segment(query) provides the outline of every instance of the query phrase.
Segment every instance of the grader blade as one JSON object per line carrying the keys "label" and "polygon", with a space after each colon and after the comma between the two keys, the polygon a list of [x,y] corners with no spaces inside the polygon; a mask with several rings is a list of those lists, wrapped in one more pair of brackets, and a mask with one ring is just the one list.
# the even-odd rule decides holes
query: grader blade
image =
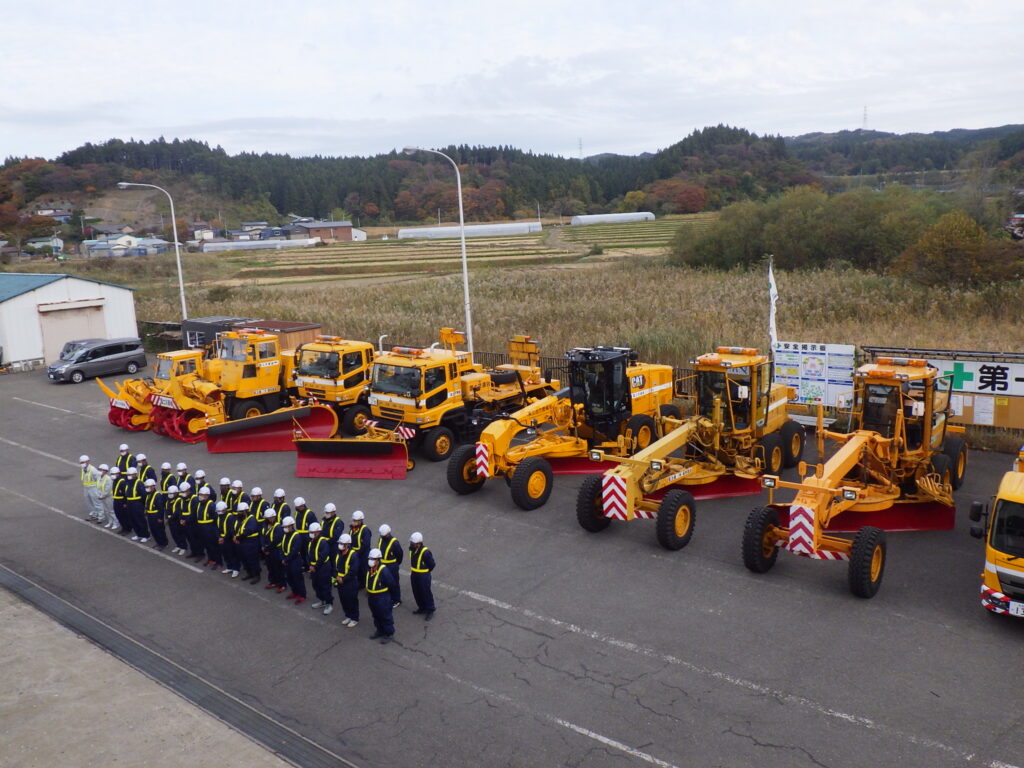
{"label": "grader blade", "polygon": [[293,451],[296,438],[308,438],[325,439],[335,435],[338,427],[337,415],[331,407],[322,405],[314,405],[294,408],[285,408],[269,413],[210,426],[206,431],[207,450],[211,453],[260,452]]}
{"label": "grader blade", "polygon": [[732,475],[723,475],[708,483],[700,484],[670,485],[644,497],[648,499],[660,499],[671,490],[678,489],[683,489],[689,492],[696,499],[709,499],[728,498],[760,494],[762,490],[759,479],[742,478]]}
{"label": "grader blade", "polygon": [[584,456],[576,457],[550,457],[546,459],[550,465],[554,475],[582,475],[599,474],[616,466],[614,462],[606,461],[596,462]]}
{"label": "grader blade", "polygon": [[406,445],[403,441],[351,439],[301,439],[295,441],[297,459],[295,475],[299,477],[312,477],[346,479],[404,479],[411,466]]}
{"label": "grader blade", "polygon": [[[948,506],[932,501],[897,503],[887,509],[876,511],[845,511],[830,520],[825,530],[830,533],[854,533],[864,526],[873,526],[889,532],[953,530],[955,523],[955,506]],[[788,507],[777,505],[782,526],[788,526]]]}

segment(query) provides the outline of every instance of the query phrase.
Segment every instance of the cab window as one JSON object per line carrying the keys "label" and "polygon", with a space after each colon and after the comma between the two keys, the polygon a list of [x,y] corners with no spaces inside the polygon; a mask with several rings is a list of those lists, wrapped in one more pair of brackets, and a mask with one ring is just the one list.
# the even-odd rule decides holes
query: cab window
{"label": "cab window", "polygon": [[355,351],[344,354],[342,359],[343,363],[342,371],[345,373],[358,369],[363,365],[363,358],[362,353],[358,351]]}
{"label": "cab window", "polygon": [[276,346],[275,342],[262,342],[258,344],[258,359],[263,360],[275,358],[277,355]]}
{"label": "cab window", "polygon": [[430,392],[439,387],[443,386],[446,382],[445,370],[444,366],[431,368],[426,370],[424,376],[424,392]]}

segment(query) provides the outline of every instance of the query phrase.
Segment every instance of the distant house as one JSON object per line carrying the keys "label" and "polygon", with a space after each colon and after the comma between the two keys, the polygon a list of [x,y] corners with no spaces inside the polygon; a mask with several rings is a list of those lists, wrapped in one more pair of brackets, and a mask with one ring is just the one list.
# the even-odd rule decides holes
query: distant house
{"label": "distant house", "polygon": [[283,229],[280,227],[267,227],[259,231],[259,239],[263,240],[274,239],[280,239],[284,237]]}
{"label": "distant house", "polygon": [[247,241],[257,239],[259,239],[259,235],[258,231],[240,230],[228,230],[226,234],[230,240],[241,241]]}
{"label": "distant house", "polygon": [[26,248],[38,251],[45,251],[51,253],[58,253],[63,250],[64,242],[60,237],[54,235],[46,237],[29,238],[25,243]]}
{"label": "distant house", "polygon": [[91,229],[93,236],[105,236],[123,234],[131,234],[135,231],[131,226],[125,225],[92,225],[86,229]]}
{"label": "distant house", "polygon": [[162,238],[150,237],[138,238],[135,245],[128,249],[128,254],[141,256],[152,255],[167,252],[172,244]]}
{"label": "distant house", "polygon": [[205,224],[193,224],[193,239],[199,241],[212,240],[217,234],[216,230]]}
{"label": "distant house", "polygon": [[126,234],[119,234],[93,240],[85,240],[80,244],[80,254],[87,257],[118,257],[126,255],[130,249],[138,247],[139,238]]}
{"label": "distant house", "polygon": [[40,208],[35,211],[35,215],[49,217],[60,223],[67,223],[71,221],[72,216],[72,212],[68,210],[59,208]]}
{"label": "distant house", "polygon": [[268,222],[264,221],[257,222],[241,222],[241,231],[258,232],[268,226]]}
{"label": "distant house", "polygon": [[351,221],[311,221],[309,222],[296,222],[293,226],[291,238],[313,238],[318,237],[325,243],[330,242],[353,241],[352,226]]}

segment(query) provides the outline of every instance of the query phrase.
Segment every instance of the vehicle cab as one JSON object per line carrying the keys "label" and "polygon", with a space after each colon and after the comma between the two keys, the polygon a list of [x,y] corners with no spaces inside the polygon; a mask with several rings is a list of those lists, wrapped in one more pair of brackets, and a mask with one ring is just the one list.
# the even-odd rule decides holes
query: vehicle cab
{"label": "vehicle cab", "polygon": [[971,526],[970,535],[985,541],[985,561],[980,588],[982,606],[994,613],[1024,617],[1024,446],[1022,446],[1011,470],[1004,475],[990,509],[984,502],[976,501],[972,503],[969,515],[971,520],[982,524]]}

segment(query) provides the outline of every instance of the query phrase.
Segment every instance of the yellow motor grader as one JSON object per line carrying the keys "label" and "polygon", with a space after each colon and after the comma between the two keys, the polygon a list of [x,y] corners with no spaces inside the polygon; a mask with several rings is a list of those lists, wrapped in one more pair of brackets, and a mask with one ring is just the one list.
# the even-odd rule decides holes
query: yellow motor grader
{"label": "yellow motor grader", "polygon": [[[774,567],[780,548],[810,559],[848,561],[848,585],[854,596],[872,598],[881,586],[886,558],[885,530],[940,530],[954,527],[953,491],[962,485],[967,465],[967,451],[962,427],[949,424],[951,379],[919,359],[879,357],[875,362],[859,367],[855,373],[852,406],[840,428],[825,429],[819,406],[817,437],[819,461],[811,471],[803,461],[799,465],[800,482],[788,482],[769,472],[761,480],[769,495],[768,504],[752,511],[745,524],[742,549],[744,563],[751,572],[763,573]],[[778,487],[797,491],[789,504],[775,504],[773,495]],[[825,454],[825,438],[838,446],[830,456]],[[837,532],[856,532],[853,539],[837,536]]]}
{"label": "yellow motor grader", "polygon": [[639,363],[636,352],[628,348],[603,346],[568,350],[570,386],[496,420],[484,428],[475,444],[461,445],[452,452],[447,471],[448,485],[463,496],[480,490],[488,477],[504,477],[508,482],[514,504],[527,511],[544,505],[551,494],[554,474],[588,474],[595,470],[588,457],[591,450],[600,449],[619,456],[647,446],[657,435],[656,417],[680,415],[673,403],[673,371],[671,366]]}
{"label": "yellow motor grader", "polygon": [[590,475],[581,486],[577,500],[577,521],[588,532],[601,532],[615,520],[654,519],[657,542],[666,549],[679,550],[691,541],[696,518],[696,498],[717,498],[758,493],[757,478],[764,472],[777,473],[784,466],[793,466],[801,459],[804,443],[802,427],[788,417],[788,403],[795,395],[791,387],[772,383],[772,360],[753,348],[723,347],[690,361],[696,371],[690,379],[681,381],[687,418],[662,417],[662,436],[632,455],[618,456],[595,448],[589,455],[595,461],[610,461],[616,465],[601,475]]}

